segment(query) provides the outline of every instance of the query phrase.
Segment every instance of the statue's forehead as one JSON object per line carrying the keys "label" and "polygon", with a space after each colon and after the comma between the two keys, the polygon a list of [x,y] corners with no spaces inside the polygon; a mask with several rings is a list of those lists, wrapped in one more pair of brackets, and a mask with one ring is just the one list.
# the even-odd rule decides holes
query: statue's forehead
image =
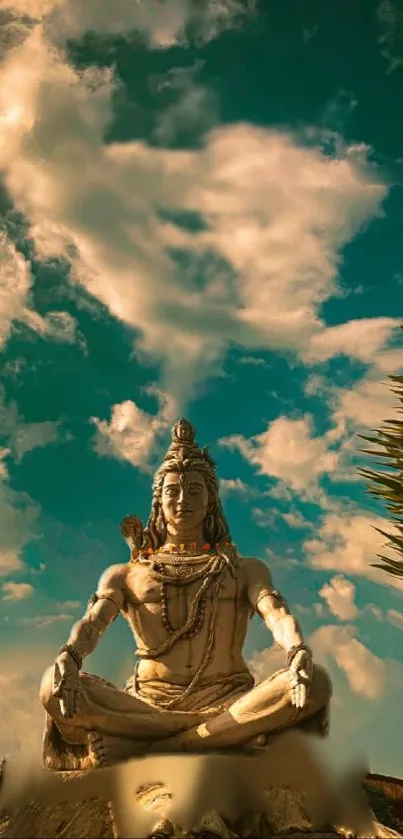
{"label": "statue's forehead", "polygon": [[164,486],[168,484],[189,484],[193,483],[206,484],[203,475],[199,471],[195,470],[187,470],[185,471],[177,471],[169,472],[165,475],[164,480]]}

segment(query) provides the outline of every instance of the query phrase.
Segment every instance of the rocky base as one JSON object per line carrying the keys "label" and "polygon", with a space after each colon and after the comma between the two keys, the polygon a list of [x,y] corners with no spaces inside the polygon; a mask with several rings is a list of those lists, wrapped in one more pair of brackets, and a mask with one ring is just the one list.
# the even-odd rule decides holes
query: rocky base
{"label": "rocky base", "polygon": [[99,799],[94,799],[86,802],[80,802],[74,805],[70,804],[61,804],[51,807],[35,802],[30,802],[18,810],[7,815],[0,820],[0,837],[8,839],[64,839],[114,839],[115,836],[112,817],[109,803]]}
{"label": "rocky base", "polygon": [[[186,833],[163,817],[170,800],[162,786],[153,784],[138,791],[139,803],[156,814],[156,823],[151,835],[157,839],[168,839],[173,836],[182,839],[256,839],[285,836],[289,839],[331,839],[348,836],[342,829],[330,828],[319,833],[312,830],[304,808],[304,794],[286,788],[269,791],[270,819],[264,814],[255,813],[243,818],[238,824],[230,825],[216,813],[209,813],[203,819],[197,832]],[[93,798],[86,801],[49,806],[38,802],[30,802],[0,819],[0,838],[5,839],[50,839],[118,839],[111,806],[108,801],[98,798]],[[403,836],[403,783],[393,779],[382,780],[381,776],[368,777],[366,787],[366,792],[375,817],[375,835],[382,839]]]}

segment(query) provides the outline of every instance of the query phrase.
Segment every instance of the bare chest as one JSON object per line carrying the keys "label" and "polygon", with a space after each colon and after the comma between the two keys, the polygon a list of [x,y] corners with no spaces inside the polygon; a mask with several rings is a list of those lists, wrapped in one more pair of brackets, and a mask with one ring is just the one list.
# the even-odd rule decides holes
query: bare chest
{"label": "bare chest", "polygon": [[[180,572],[170,581],[163,583],[157,578],[148,564],[136,564],[128,575],[127,582],[127,596],[128,604],[137,606],[160,603],[163,597],[170,601],[191,601],[205,581],[203,576],[196,580],[188,582],[186,578],[186,567],[182,578]],[[238,575],[228,569],[223,572],[218,581],[207,586],[205,596],[208,601],[212,596],[216,599],[226,601],[236,601],[242,597],[243,593]]]}

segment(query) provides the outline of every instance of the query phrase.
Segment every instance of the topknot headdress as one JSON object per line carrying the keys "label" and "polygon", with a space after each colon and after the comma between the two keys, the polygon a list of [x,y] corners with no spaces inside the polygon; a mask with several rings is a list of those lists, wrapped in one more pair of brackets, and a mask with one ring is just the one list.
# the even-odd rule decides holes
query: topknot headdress
{"label": "topknot headdress", "polygon": [[186,466],[189,461],[196,466],[197,462],[204,465],[204,470],[207,468],[212,477],[216,478],[215,464],[209,455],[207,448],[201,449],[195,441],[195,429],[187,419],[182,418],[172,427],[172,440],[156,476],[156,481],[161,470],[168,471],[170,466],[177,469],[181,465]]}

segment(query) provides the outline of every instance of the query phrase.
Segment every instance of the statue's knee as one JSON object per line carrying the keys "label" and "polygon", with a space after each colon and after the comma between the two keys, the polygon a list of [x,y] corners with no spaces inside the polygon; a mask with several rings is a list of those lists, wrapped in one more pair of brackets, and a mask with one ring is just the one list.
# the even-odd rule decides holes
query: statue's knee
{"label": "statue's knee", "polygon": [[54,667],[50,666],[45,672],[42,678],[39,691],[39,698],[46,710],[48,710],[54,699],[53,693],[54,677]]}
{"label": "statue's knee", "polygon": [[333,686],[329,675],[325,669],[318,665],[314,665],[313,671],[311,695],[314,704],[321,707],[329,702],[333,693]]}

